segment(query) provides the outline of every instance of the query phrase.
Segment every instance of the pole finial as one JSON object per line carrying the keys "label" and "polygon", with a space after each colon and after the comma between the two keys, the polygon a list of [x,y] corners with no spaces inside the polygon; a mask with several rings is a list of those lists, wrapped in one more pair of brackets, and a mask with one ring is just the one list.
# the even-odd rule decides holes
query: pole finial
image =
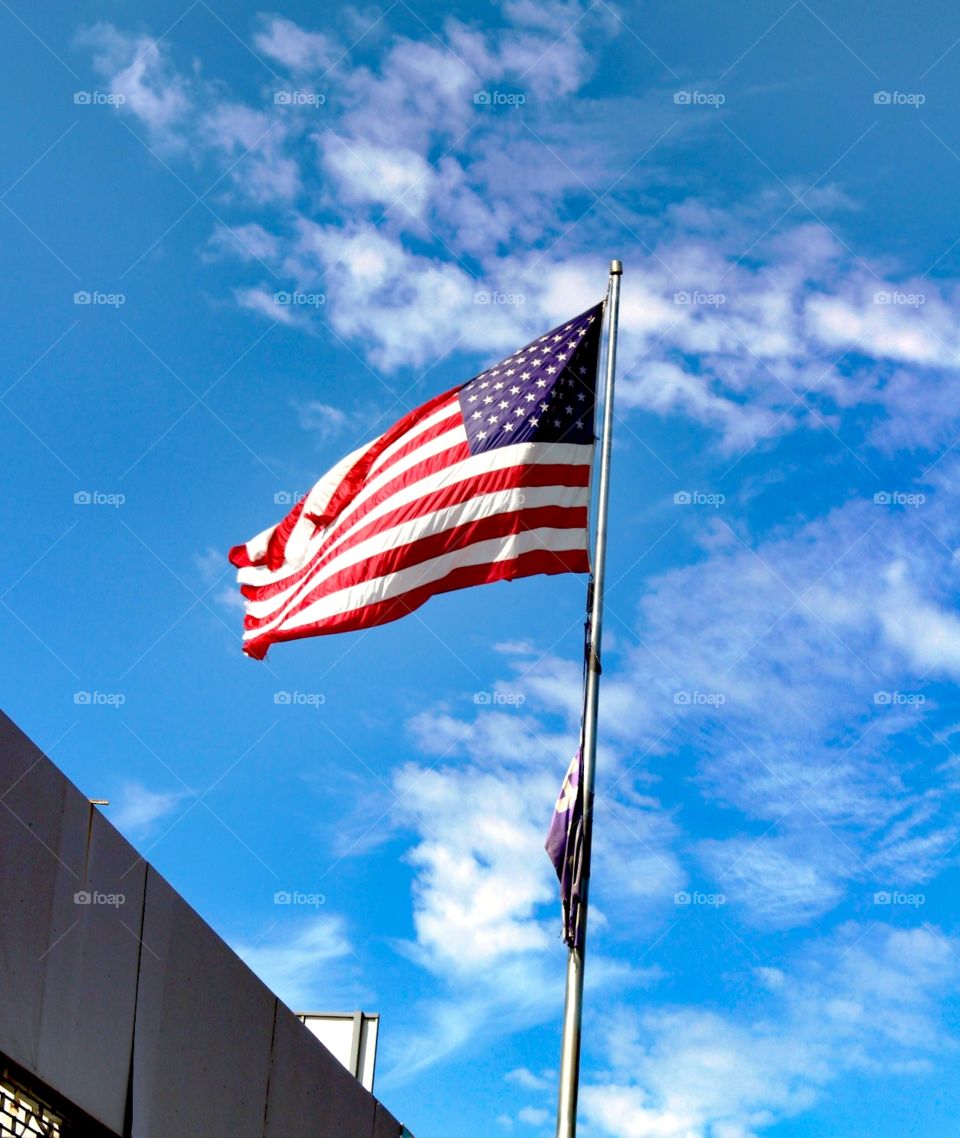
{"label": "pole finial", "polygon": [[610,262],[610,275],[622,275],[623,270],[621,260],[615,259]]}

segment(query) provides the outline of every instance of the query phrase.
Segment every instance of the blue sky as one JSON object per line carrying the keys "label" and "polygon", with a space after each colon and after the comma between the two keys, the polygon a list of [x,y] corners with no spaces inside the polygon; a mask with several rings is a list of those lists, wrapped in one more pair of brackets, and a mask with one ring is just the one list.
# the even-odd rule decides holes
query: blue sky
{"label": "blue sky", "polygon": [[[418,1136],[552,1133],[564,966],[554,878],[541,843],[577,731],[583,580],[537,578],[436,598],[415,616],[379,630],[278,646],[261,665],[239,653],[241,613],[225,551],[270,524],[336,460],[419,403],[601,298],[610,257],[625,261],[582,1121],[592,1138],[953,1134],[958,1082],[957,850],[960,486],[956,86],[960,67],[960,19],[948,5],[765,3],[739,5],[560,3],[330,7],[105,2],[59,9],[0,3],[7,108],[2,174],[2,445],[8,556],[1,610],[5,707],[197,908],[297,1010],[356,1007],[384,1015],[377,1091]],[[323,903],[275,904],[277,891],[323,896]]]}

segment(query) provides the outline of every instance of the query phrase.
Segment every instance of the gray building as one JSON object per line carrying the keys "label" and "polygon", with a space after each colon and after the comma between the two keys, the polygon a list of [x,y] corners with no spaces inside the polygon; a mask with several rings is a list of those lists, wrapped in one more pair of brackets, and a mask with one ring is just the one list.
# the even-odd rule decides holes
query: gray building
{"label": "gray building", "polygon": [[43,1135],[88,1138],[398,1138],[402,1130],[396,1119],[350,1074],[30,740],[0,712],[0,1136]]}

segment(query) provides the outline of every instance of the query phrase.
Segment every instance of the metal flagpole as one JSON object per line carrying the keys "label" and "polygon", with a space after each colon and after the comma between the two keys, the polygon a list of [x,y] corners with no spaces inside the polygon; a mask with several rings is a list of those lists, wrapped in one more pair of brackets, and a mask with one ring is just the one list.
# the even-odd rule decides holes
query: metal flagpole
{"label": "metal flagpole", "polygon": [[607,302],[608,334],[603,396],[603,420],[601,437],[592,587],[589,618],[590,628],[584,696],[583,753],[583,878],[580,890],[578,947],[570,947],[567,969],[556,1132],[557,1138],[575,1138],[576,1133],[588,896],[597,738],[597,726],[608,505],[613,417],[613,403],[620,288],[622,263],[614,259],[610,266]]}

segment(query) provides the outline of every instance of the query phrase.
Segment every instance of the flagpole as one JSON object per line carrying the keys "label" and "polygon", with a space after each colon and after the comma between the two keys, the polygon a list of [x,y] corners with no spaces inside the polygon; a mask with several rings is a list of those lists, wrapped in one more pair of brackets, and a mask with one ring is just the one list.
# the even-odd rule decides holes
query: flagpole
{"label": "flagpole", "polygon": [[597,729],[605,565],[613,416],[613,407],[620,286],[622,263],[614,259],[610,266],[607,302],[607,349],[603,393],[603,419],[601,437],[593,567],[589,605],[589,632],[584,694],[583,750],[583,879],[580,892],[578,945],[569,949],[562,1040],[556,1137],[572,1138],[576,1135],[588,898],[597,740]]}

